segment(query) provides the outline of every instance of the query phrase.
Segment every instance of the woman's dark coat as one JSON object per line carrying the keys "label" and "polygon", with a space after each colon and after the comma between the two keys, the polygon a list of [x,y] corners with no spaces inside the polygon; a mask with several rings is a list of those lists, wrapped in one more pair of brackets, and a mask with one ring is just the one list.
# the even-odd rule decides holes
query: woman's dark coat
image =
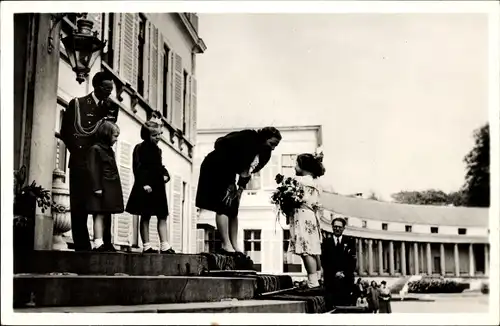
{"label": "woman's dark coat", "polygon": [[[168,171],[162,163],[162,153],[160,148],[154,143],[148,141],[145,141],[135,146],[133,153],[133,160],[134,184],[127,203],[126,211],[134,215],[148,215],[160,217],[166,217],[169,213],[164,176],[168,177],[167,183],[170,178]],[[144,189],[144,185],[149,185],[152,189],[152,193],[147,193]]]}
{"label": "woman's dark coat", "polygon": [[[87,165],[89,176],[91,192],[87,202],[87,207],[89,214],[104,213],[111,214],[124,212],[123,196],[120,178],[115,158],[115,154],[113,150],[110,146],[99,143],[90,147],[87,154]],[[95,194],[95,190],[102,190],[101,196]]]}
{"label": "woman's dark coat", "polygon": [[[206,209],[231,216],[236,216],[238,211],[239,202],[235,200],[235,204],[229,207],[223,204],[223,199],[230,185],[235,184],[236,176],[249,168],[253,161],[256,155],[259,155],[259,163],[252,172],[255,173],[259,171],[269,162],[271,155],[271,149],[264,146],[264,142],[255,130],[241,130],[243,131],[232,132],[216,140],[213,151],[207,155],[201,165],[196,200],[196,206],[202,209]],[[249,179],[238,182],[241,186],[245,187]]]}

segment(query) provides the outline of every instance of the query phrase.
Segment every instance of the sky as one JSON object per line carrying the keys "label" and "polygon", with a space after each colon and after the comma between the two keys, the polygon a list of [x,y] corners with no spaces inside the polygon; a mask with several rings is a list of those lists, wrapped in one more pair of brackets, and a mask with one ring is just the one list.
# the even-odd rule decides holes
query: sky
{"label": "sky", "polygon": [[488,24],[486,14],[407,14],[200,14],[199,31],[207,46],[207,51],[197,57],[198,99],[198,128],[241,127],[321,124],[323,128],[324,165],[327,171],[322,182],[342,194],[375,192],[382,200],[391,200],[390,195],[401,190],[439,189],[446,192],[458,190],[464,182],[465,166],[463,159],[473,146],[473,131],[488,121]]}

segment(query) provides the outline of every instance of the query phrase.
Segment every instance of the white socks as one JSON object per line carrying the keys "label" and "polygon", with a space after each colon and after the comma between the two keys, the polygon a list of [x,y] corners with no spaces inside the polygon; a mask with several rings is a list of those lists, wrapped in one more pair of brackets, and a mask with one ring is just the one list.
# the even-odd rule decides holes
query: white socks
{"label": "white socks", "polygon": [[314,273],[312,274],[308,274],[308,279],[307,284],[309,288],[318,287],[319,285],[318,277],[318,273]]}
{"label": "white socks", "polygon": [[104,244],[103,241],[103,239],[101,238],[97,239],[94,239],[94,248],[98,248]]}
{"label": "white socks", "polygon": [[166,242],[161,242],[160,246],[160,250],[162,251],[166,251],[171,248],[171,246],[168,242],[164,241]]}
{"label": "white socks", "polygon": [[143,243],[143,250],[145,251],[151,249],[151,245],[150,242],[145,242],[147,243]]}
{"label": "white socks", "polygon": [[316,275],[317,274],[318,281],[319,280],[322,278],[322,270],[318,270],[320,271],[317,271]]}

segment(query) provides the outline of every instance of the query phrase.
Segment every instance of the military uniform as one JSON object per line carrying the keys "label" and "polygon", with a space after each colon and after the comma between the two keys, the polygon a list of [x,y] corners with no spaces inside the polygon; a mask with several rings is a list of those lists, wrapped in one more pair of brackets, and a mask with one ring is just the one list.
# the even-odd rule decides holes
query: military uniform
{"label": "military uniform", "polygon": [[[112,122],[117,122],[118,110],[109,99],[100,102],[93,92],[89,95],[71,100],[63,117],[60,133],[61,138],[70,152],[69,164],[70,190],[70,197],[72,232],[73,239],[76,251],[80,251],[91,250],[91,246],[87,226],[88,213],[87,208],[87,200],[90,189],[89,182],[89,173],[87,167],[87,153],[89,148],[96,143],[95,135],[86,135],[82,134],[81,129],[85,131],[92,131],[100,120],[104,118]],[[105,244],[111,244],[111,219],[105,219],[104,224],[104,235],[103,239]]]}

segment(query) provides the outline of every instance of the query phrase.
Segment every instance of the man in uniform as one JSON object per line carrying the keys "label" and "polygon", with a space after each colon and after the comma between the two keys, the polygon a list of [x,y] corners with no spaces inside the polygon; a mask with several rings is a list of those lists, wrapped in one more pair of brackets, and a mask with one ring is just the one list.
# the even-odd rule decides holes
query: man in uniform
{"label": "man in uniform", "polygon": [[[109,98],[113,88],[112,76],[105,72],[98,72],[93,76],[92,83],[94,91],[83,97],[71,100],[63,117],[60,133],[62,139],[70,153],[69,164],[70,200],[72,235],[76,251],[91,251],[91,247],[87,225],[88,215],[86,205],[89,190],[88,185],[88,176],[86,156],[88,149],[95,144],[95,133],[99,125],[106,120],[116,123],[119,109]],[[111,219],[105,219],[103,240],[106,251],[115,251],[111,241]]]}

